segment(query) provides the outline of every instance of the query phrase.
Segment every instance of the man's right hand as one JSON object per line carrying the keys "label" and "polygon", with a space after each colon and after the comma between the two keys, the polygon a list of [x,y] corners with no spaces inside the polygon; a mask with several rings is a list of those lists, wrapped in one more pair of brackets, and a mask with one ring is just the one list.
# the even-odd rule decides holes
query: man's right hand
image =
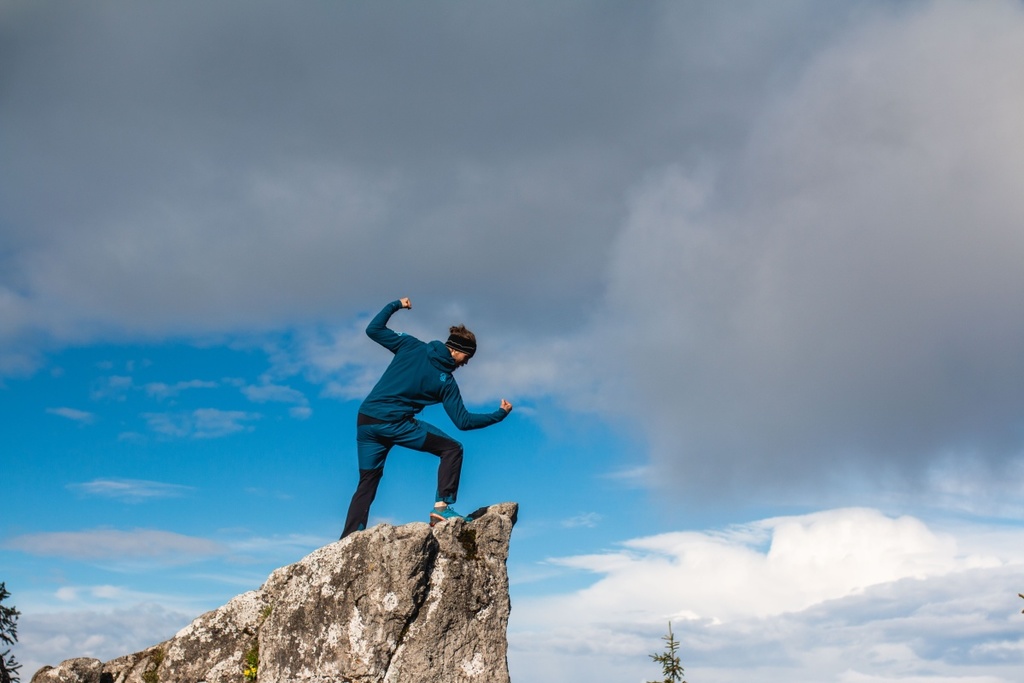
{"label": "man's right hand", "polygon": [[500,409],[506,412],[506,414],[510,413],[513,407],[511,403],[504,399],[502,399],[501,402]]}
{"label": "man's right hand", "polygon": [[402,306],[402,308],[411,309],[411,300],[407,297],[399,299]]}

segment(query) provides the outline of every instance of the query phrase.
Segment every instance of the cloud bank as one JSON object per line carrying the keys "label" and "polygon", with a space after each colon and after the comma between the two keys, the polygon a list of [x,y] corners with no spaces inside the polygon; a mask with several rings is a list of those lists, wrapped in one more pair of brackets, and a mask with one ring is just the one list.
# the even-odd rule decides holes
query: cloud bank
{"label": "cloud bank", "polygon": [[1024,560],[1019,529],[994,536],[984,527],[962,527],[937,530],[912,517],[892,518],[872,509],[854,508],[763,520],[726,529],[671,533],[629,540],[618,550],[592,555],[551,559],[555,565],[592,573],[596,580],[584,590],[517,601],[510,641],[515,676],[551,680],[571,677],[599,681],[648,679],[656,672],[646,655],[662,649],[658,640],[671,620],[689,677],[722,683],[751,677],[770,682],[800,680],[809,673],[815,681],[979,680],[1011,682],[1024,659],[1024,646],[1016,587]]}
{"label": "cloud bank", "polygon": [[1024,342],[1023,200],[1018,185],[1024,171],[1024,145],[1016,122],[1024,108],[1024,77],[1015,66],[1024,56],[1024,11],[1015,3],[920,3],[862,21],[810,59],[791,89],[781,91],[753,124],[746,147],[714,175],[676,164],[652,175],[634,189],[627,220],[612,249],[609,284],[589,359],[608,375],[598,380],[608,412],[626,414],[644,424],[662,473],[691,491],[775,487],[812,480],[834,484],[854,475],[880,483],[923,480],[933,469],[959,460],[983,462],[999,480],[1019,463],[1024,443],[1024,367],[1019,350]]}

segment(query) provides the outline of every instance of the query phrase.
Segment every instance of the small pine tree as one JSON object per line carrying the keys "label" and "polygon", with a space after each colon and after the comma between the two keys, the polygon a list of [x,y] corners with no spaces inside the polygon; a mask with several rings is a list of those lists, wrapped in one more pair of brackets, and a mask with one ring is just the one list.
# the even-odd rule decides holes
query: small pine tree
{"label": "small pine tree", "polygon": [[[7,645],[13,645],[17,640],[17,620],[20,614],[15,608],[2,606],[2,602],[11,595],[6,589],[5,583],[0,582],[0,644]],[[0,653],[0,683],[20,683],[18,673],[21,667],[16,661],[9,648]]]}
{"label": "small pine tree", "polygon": [[671,622],[669,622],[668,629],[668,634],[662,638],[666,643],[666,648],[663,653],[648,655],[655,661],[661,664],[665,678],[661,681],[650,681],[647,683],[687,683],[683,679],[684,670],[678,655],[678,651],[679,643],[674,639],[674,635],[671,628]]}

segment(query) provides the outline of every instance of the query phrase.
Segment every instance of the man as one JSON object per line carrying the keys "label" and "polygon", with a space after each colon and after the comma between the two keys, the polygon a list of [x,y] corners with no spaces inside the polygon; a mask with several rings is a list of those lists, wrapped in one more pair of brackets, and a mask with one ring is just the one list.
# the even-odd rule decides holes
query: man
{"label": "man", "polygon": [[357,447],[360,477],[356,491],[352,498],[341,538],[366,527],[370,506],[374,499],[388,453],[396,445],[433,454],[440,458],[435,504],[429,516],[431,526],[441,521],[462,518],[451,506],[456,501],[463,457],[462,445],[434,426],[415,418],[425,406],[441,403],[454,424],[461,430],[477,429],[502,421],[512,409],[512,404],[502,398],[499,410],[486,414],[471,413],[466,410],[453,372],[468,363],[477,348],[475,335],[462,325],[451,327],[447,342],[434,341],[426,343],[410,335],[394,332],[386,326],[390,318],[398,310],[412,308],[408,297],[387,304],[365,329],[368,336],[392,352],[394,357],[379,381],[361,405],[357,419]]}

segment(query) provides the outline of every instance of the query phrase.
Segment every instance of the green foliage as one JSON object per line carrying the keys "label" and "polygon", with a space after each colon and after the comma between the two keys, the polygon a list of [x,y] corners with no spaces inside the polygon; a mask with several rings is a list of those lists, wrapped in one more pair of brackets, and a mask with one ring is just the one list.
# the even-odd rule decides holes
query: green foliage
{"label": "green foliage", "polygon": [[142,677],[144,683],[158,683],[159,680],[158,669],[164,660],[165,654],[162,648],[156,648],[152,653],[150,657],[150,666],[143,672]]}
{"label": "green foliage", "polygon": [[663,681],[650,681],[647,683],[687,683],[683,679],[684,670],[681,664],[678,654],[679,643],[674,639],[674,635],[671,628],[671,622],[669,622],[668,629],[668,634],[662,638],[666,643],[666,649],[662,653],[648,655],[655,661],[661,664],[664,677]]}
{"label": "green foliage", "polygon": [[[11,595],[6,589],[5,583],[0,582],[0,642],[4,645],[13,645],[17,640],[17,622],[20,612],[13,607],[4,606],[2,602]],[[20,679],[18,673],[21,667],[16,661],[9,648],[0,653],[0,683],[18,683]]]}
{"label": "green foliage", "polygon": [[[245,664],[243,668],[243,678],[251,683],[255,682],[258,677],[259,655],[259,641],[257,639],[246,653],[245,658]],[[261,612],[259,625],[262,627],[263,623],[272,615],[273,605],[266,605]]]}
{"label": "green foliage", "polygon": [[243,675],[246,681],[252,682],[257,680],[258,674],[259,653],[257,640],[245,655],[246,665],[243,671]]}

